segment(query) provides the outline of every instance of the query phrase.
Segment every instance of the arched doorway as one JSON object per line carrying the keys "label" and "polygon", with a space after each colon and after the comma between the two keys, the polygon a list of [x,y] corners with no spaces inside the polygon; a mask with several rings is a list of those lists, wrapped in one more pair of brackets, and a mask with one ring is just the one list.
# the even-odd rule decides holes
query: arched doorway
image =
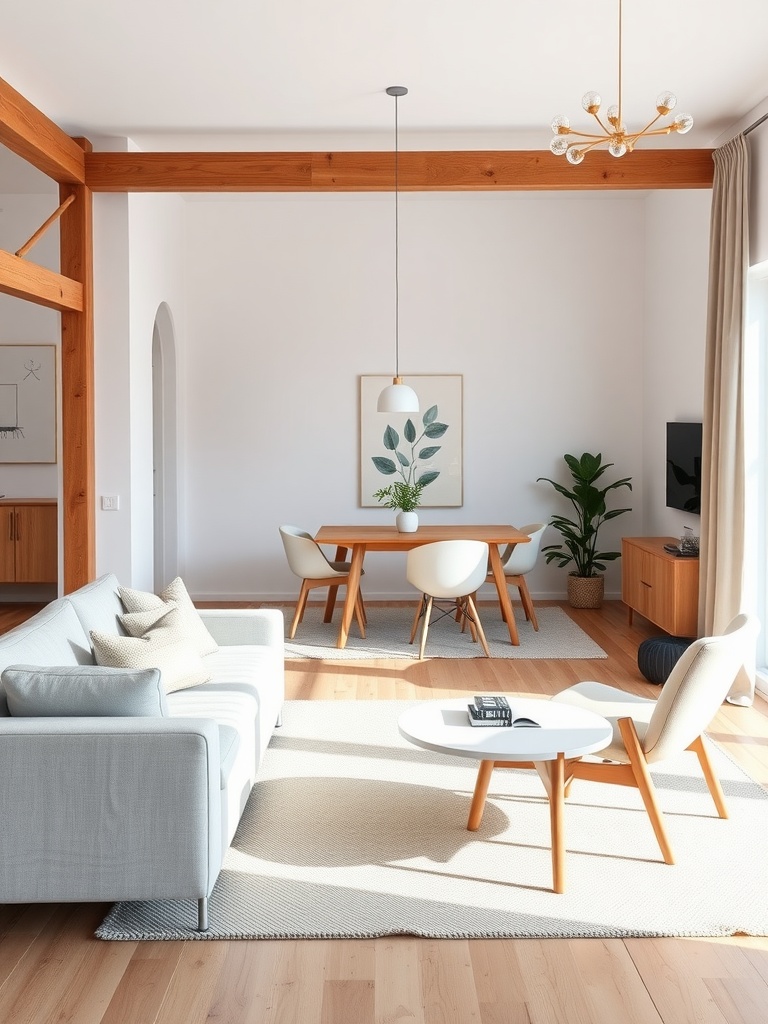
{"label": "arched doorway", "polygon": [[161,303],[155,315],[152,344],[153,508],[154,546],[153,577],[156,593],[178,574],[178,499],[177,476],[177,370],[175,334],[170,310],[166,303]]}

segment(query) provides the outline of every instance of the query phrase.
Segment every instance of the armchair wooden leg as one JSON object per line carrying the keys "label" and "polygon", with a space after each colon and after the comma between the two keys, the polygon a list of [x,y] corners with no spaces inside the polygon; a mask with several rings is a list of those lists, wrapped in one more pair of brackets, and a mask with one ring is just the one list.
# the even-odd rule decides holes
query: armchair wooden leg
{"label": "armchair wooden leg", "polygon": [[666,831],[662,814],[656,799],[655,789],[632,718],[620,718],[618,724],[629,758],[630,766],[650,820],[665,862],[670,865],[676,863]]}
{"label": "armchair wooden leg", "polygon": [[290,639],[294,638],[298,625],[302,620],[310,588],[306,580],[302,582],[299,596],[297,603],[294,617],[291,626],[289,634]]}
{"label": "armchair wooden leg", "polygon": [[724,795],[718,779],[715,774],[701,735],[691,743],[688,749],[696,753],[707,785],[716,807],[719,817],[724,819],[729,817]]}

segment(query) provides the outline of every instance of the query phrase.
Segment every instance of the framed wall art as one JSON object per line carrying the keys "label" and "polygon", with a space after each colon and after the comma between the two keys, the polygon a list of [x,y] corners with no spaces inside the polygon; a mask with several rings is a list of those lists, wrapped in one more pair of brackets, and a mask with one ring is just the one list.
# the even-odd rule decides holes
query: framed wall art
{"label": "framed wall art", "polygon": [[420,409],[418,413],[381,413],[377,411],[377,400],[382,389],[393,382],[390,375],[362,375],[360,381],[360,507],[381,507],[373,495],[379,489],[397,481],[415,483],[424,479],[428,481],[422,494],[421,507],[460,507],[463,503],[463,377],[459,374],[403,376],[403,381],[417,392]]}
{"label": "framed wall art", "polygon": [[52,345],[0,345],[0,463],[56,463],[56,347]]}

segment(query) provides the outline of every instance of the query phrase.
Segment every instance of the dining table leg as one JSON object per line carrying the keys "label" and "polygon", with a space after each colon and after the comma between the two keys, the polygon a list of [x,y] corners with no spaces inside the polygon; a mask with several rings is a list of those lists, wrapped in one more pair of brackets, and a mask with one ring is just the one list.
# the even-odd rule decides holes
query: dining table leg
{"label": "dining table leg", "polygon": [[366,548],[365,544],[354,544],[352,548],[352,555],[343,611],[337,642],[337,648],[341,649],[345,648],[348,639],[358,594],[363,562]]}
{"label": "dining table leg", "polygon": [[497,544],[489,544],[489,554],[492,571],[497,590],[503,617],[507,624],[512,645],[519,646],[520,641],[506,579]]}

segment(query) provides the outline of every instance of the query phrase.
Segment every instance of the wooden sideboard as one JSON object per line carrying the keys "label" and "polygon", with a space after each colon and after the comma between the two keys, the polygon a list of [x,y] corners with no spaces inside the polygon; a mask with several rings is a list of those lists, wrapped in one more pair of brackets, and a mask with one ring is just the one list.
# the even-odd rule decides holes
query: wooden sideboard
{"label": "wooden sideboard", "polygon": [[6,499],[0,500],[0,583],[56,583],[58,574],[58,525],[57,504],[55,499]]}
{"label": "wooden sideboard", "polygon": [[698,603],[699,559],[678,557],[664,550],[664,543],[678,543],[677,538],[669,537],[622,538],[622,599],[628,607],[629,624],[632,624],[633,612],[637,612],[672,635],[686,637],[696,637],[698,632]]}

